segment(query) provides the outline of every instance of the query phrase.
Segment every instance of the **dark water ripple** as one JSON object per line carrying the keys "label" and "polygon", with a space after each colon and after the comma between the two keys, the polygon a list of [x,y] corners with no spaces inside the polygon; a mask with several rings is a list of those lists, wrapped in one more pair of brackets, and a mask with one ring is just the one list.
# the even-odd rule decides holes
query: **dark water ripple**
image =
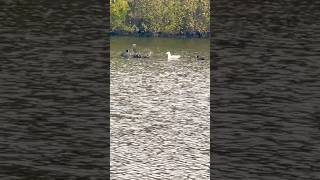
{"label": "dark water ripple", "polygon": [[216,14],[213,21],[214,33],[212,40],[214,58],[212,75],[213,83],[212,90],[213,132],[212,148],[213,152],[212,177],[218,179],[320,179],[320,149],[318,145],[320,136],[319,110],[320,102],[319,80],[320,74],[320,38],[319,31],[320,3],[316,1],[239,1],[216,1],[214,9]]}
{"label": "dark water ripple", "polygon": [[104,7],[95,1],[42,2],[2,1],[0,16],[0,50],[1,54],[0,75],[0,119],[1,123],[0,132],[0,178],[17,179],[22,177],[28,179],[40,178],[51,179],[61,178],[66,179],[105,179],[107,175],[107,135],[106,108],[107,100],[106,77],[107,73],[104,52],[106,42],[105,38]]}

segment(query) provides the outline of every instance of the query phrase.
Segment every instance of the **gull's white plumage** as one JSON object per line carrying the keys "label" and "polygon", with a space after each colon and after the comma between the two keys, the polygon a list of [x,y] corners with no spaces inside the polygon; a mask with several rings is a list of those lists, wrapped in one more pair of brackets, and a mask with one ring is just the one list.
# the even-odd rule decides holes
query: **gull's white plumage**
{"label": "gull's white plumage", "polygon": [[176,60],[180,58],[182,56],[178,55],[171,55],[171,53],[169,52],[165,53],[168,55],[168,60]]}

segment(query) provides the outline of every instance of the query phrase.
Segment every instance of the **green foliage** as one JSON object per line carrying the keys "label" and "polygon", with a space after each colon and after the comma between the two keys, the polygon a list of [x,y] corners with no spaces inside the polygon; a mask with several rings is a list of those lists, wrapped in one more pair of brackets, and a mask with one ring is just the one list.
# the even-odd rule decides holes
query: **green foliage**
{"label": "green foliage", "polygon": [[125,22],[125,18],[129,9],[129,8],[128,4],[126,0],[110,0],[110,11],[111,25],[112,31],[115,30],[121,30],[126,28],[125,25],[124,20]]}
{"label": "green foliage", "polygon": [[114,0],[117,2],[111,4],[111,18],[112,30],[139,31],[137,30],[156,33],[158,32],[169,33],[198,32],[202,33],[209,32],[209,24],[210,20],[209,9],[209,0],[130,0],[126,1],[122,0]]}

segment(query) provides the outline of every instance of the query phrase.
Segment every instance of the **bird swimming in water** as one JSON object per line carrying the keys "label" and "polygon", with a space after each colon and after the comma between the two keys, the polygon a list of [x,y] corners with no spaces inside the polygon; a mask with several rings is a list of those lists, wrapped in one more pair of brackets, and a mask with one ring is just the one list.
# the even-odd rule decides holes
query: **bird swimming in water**
{"label": "bird swimming in water", "polygon": [[148,54],[144,54],[138,53],[138,52],[133,54],[132,57],[135,58],[150,58],[152,53],[151,50]]}
{"label": "bird swimming in water", "polygon": [[166,52],[166,53],[168,56],[168,60],[176,60],[180,58],[182,56],[178,55],[171,55],[171,53],[170,52]]}
{"label": "bird swimming in water", "polygon": [[198,55],[196,57],[197,60],[205,60],[205,58]]}
{"label": "bird swimming in water", "polygon": [[125,52],[121,53],[121,57],[126,58],[128,59],[130,56],[130,54],[128,48]]}
{"label": "bird swimming in water", "polygon": [[138,52],[137,53],[136,44],[132,44],[132,50],[133,52],[132,57],[135,58],[142,58],[142,54]]}
{"label": "bird swimming in water", "polygon": [[138,52],[136,48],[136,44],[132,44],[132,50],[133,52],[132,57],[135,58],[150,58],[152,53],[151,51],[147,54],[145,54]]}
{"label": "bird swimming in water", "polygon": [[152,54],[152,52],[150,50],[149,53],[147,55],[143,55],[142,58],[150,58]]}
{"label": "bird swimming in water", "polygon": [[132,49],[134,53],[137,53],[136,46],[136,44],[132,44]]}
{"label": "bird swimming in water", "polygon": [[131,56],[134,58],[142,58],[142,55],[139,53],[135,53]]}

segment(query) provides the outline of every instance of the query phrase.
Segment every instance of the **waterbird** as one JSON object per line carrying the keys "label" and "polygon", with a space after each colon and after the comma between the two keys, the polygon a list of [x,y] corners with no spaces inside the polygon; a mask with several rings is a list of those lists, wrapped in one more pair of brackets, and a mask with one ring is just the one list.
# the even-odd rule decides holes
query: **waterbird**
{"label": "waterbird", "polygon": [[142,58],[142,54],[138,53],[135,53],[131,56],[134,58]]}
{"label": "waterbird", "polygon": [[135,58],[150,58],[152,53],[151,50],[148,54],[144,54],[138,53],[138,52],[133,54],[132,57]]}
{"label": "waterbird", "polygon": [[152,52],[150,50],[149,53],[147,55],[143,55],[142,58],[150,58],[152,54]]}
{"label": "waterbird", "polygon": [[132,53],[133,51],[132,57],[135,58],[142,58],[143,55],[137,51],[136,46],[136,44],[132,44]]}
{"label": "waterbird", "polygon": [[125,52],[121,53],[121,57],[128,58],[130,57],[130,54],[128,48]]}
{"label": "waterbird", "polygon": [[205,60],[205,58],[198,55],[196,57],[197,60]]}
{"label": "waterbird", "polygon": [[170,52],[166,52],[166,53],[168,56],[168,60],[176,60],[180,58],[182,56],[178,55],[171,55],[171,53]]}
{"label": "waterbird", "polygon": [[130,56],[133,58],[150,58],[152,53],[151,51],[147,54],[145,54],[138,52],[136,48],[136,44],[132,44],[132,54]]}
{"label": "waterbird", "polygon": [[137,53],[136,46],[136,44],[132,44],[132,49],[134,53]]}

